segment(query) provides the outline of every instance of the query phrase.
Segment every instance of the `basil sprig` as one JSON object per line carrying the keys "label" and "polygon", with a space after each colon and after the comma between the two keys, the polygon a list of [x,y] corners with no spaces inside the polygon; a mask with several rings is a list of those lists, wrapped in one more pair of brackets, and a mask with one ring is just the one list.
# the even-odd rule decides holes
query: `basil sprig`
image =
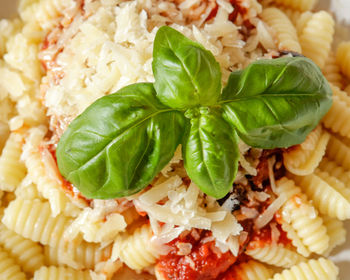
{"label": "basil sprig", "polygon": [[330,108],[332,91],[320,70],[310,59],[302,57],[255,61],[243,70],[232,72],[225,88],[221,91],[221,74],[219,65],[212,54],[199,44],[192,41],[170,27],[164,26],[158,30],[154,43],[153,62],[154,83],[141,83],[130,85],[113,94],[101,98],[90,106],[72,122],[59,141],[56,154],[59,169],[63,176],[77,187],[85,197],[106,199],[130,195],[146,187],[156,175],[171,159],[177,146],[182,143],[184,164],[189,176],[203,192],[216,198],[224,197],[231,190],[238,166],[238,137],[253,147],[266,148],[287,147],[301,143]]}

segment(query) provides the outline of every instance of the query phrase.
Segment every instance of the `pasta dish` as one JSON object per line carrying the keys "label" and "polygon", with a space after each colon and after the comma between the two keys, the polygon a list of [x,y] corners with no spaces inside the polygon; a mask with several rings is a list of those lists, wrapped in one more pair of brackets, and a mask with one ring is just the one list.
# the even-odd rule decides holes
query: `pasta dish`
{"label": "pasta dish", "polygon": [[350,219],[350,54],[350,41],[333,46],[335,20],[330,12],[314,10],[317,0],[20,0],[16,19],[0,19],[0,279],[85,279],[98,280],[121,279],[194,280],[283,280],[338,279],[339,268],[328,258],[333,249],[345,242],[344,220]]}

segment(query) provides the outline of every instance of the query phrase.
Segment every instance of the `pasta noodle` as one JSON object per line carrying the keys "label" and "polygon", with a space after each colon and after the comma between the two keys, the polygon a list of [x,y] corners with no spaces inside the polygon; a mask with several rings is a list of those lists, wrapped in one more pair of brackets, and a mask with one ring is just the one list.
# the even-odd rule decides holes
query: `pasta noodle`
{"label": "pasta noodle", "polygon": [[288,171],[294,174],[299,175],[307,175],[312,173],[318,165],[322,159],[325,153],[326,147],[329,140],[330,136],[326,131],[323,131],[321,126],[318,126],[314,131],[310,133],[305,141],[301,144],[283,153],[284,164]]}
{"label": "pasta noodle", "polygon": [[155,262],[158,256],[158,254],[155,248],[150,241],[152,234],[151,229],[149,225],[144,225],[137,229],[133,234],[129,236],[125,236],[121,235],[116,240],[113,247],[112,258],[114,260],[119,258],[127,265],[131,268],[136,270],[140,270],[149,266]]}
{"label": "pasta noodle", "polygon": [[330,83],[339,88],[342,88],[343,84],[343,78],[340,72],[340,68],[337,63],[336,60],[334,53],[331,51],[325,63],[325,65],[323,69],[323,73],[324,75]]}
{"label": "pasta noodle", "polygon": [[342,220],[349,219],[350,217],[350,204],[342,195],[323,180],[318,176],[314,174],[304,176],[290,176],[302,189],[313,202],[320,212],[325,215]]}
{"label": "pasta noodle", "polygon": [[350,78],[350,42],[344,42],[340,43],[337,49],[336,58],[336,60],[341,69],[342,72],[349,78]]}
{"label": "pasta noodle", "polygon": [[338,268],[334,264],[332,261],[322,258],[316,260],[311,260],[307,262],[304,262],[283,271],[279,274],[274,275],[273,280],[292,280],[296,279],[301,280],[309,280],[313,279],[322,280],[333,280],[337,279],[338,272]]}
{"label": "pasta noodle", "polygon": [[335,177],[339,180],[343,182],[345,186],[349,188],[350,186],[350,171],[345,170],[342,166],[340,166],[336,163],[334,161],[330,160],[326,157],[324,157],[319,166],[319,168],[320,170],[328,172],[331,176]]}
{"label": "pasta noodle", "polygon": [[329,216],[323,216],[324,225],[325,225],[327,229],[327,233],[330,239],[329,242],[329,247],[325,253],[324,254],[325,256],[329,255],[332,250],[337,246],[342,245],[346,240],[346,230],[345,230],[343,222],[337,219],[328,217]]}
{"label": "pasta noodle", "polygon": [[89,271],[78,271],[71,268],[63,267],[58,267],[50,266],[48,267],[44,266],[35,272],[33,280],[58,280],[75,279],[88,280],[92,280],[91,276]]}
{"label": "pasta noodle", "polygon": [[315,0],[272,0],[275,2],[301,11],[307,11],[313,9],[317,1]]}
{"label": "pasta noodle", "polygon": [[300,255],[292,250],[287,248],[280,244],[276,245],[270,244],[260,248],[247,249],[246,254],[261,262],[271,265],[288,268],[292,266],[301,262],[305,261],[305,258]]}
{"label": "pasta noodle", "polygon": [[0,249],[0,277],[1,279],[12,280],[24,280],[26,279],[26,275],[20,270],[20,266],[16,264],[14,260],[1,248]]}
{"label": "pasta noodle", "polygon": [[24,177],[26,173],[26,169],[24,165],[20,160],[21,152],[22,154],[23,135],[19,133],[12,133],[7,141],[2,153],[0,157],[0,177],[1,183],[0,188],[5,191],[14,191]]}
{"label": "pasta noodle", "polygon": [[39,269],[40,267],[44,265],[44,258],[43,251],[42,247],[38,244],[28,239],[26,239],[12,231],[8,229],[2,224],[0,224],[0,243],[3,248],[7,250],[10,254],[22,268],[24,272],[33,274],[35,270]]}
{"label": "pasta noodle", "polygon": [[283,179],[277,183],[279,193],[295,193],[295,195],[288,200],[283,206],[281,210],[283,220],[289,223],[305,246],[312,252],[320,254],[324,253],[327,249],[329,245],[329,238],[321,217],[319,217],[317,212],[311,204],[307,200],[304,194],[301,194],[301,190],[294,185],[293,181],[290,180],[286,181],[284,177]]}
{"label": "pasta noodle", "polygon": [[[242,263],[235,267],[232,273],[233,278],[234,277],[236,276],[240,277],[237,279],[246,280],[250,280],[269,279],[272,275],[273,274],[271,270],[271,269],[268,268],[260,263],[253,260],[251,260],[245,263]],[[231,276],[231,272],[229,275]]]}
{"label": "pasta noodle", "polygon": [[271,28],[275,30],[278,43],[278,49],[283,50],[289,50],[301,53],[301,47],[300,47],[297,35],[295,28],[287,16],[280,10],[276,8],[267,8],[262,12],[261,16],[264,22],[266,22]]}
{"label": "pasta noodle", "polygon": [[334,21],[331,15],[325,11],[321,11],[312,15],[312,17],[308,20],[299,37],[300,42],[303,54],[308,57],[312,59],[321,69],[323,69],[330,51],[332,40],[333,42],[334,26]]}
{"label": "pasta noodle", "polygon": [[64,242],[63,238],[64,230],[69,226],[72,221],[71,219],[63,215],[59,215],[55,217],[52,217],[50,207],[48,202],[43,202],[36,200],[24,200],[21,198],[14,199],[5,210],[2,222],[10,229],[23,236],[24,237],[40,243],[44,245],[49,245],[57,248],[61,242]]}
{"label": "pasta noodle", "polygon": [[348,170],[350,169],[350,147],[348,146],[340,140],[340,138],[334,135],[331,135],[326,151],[326,156],[337,164]]}

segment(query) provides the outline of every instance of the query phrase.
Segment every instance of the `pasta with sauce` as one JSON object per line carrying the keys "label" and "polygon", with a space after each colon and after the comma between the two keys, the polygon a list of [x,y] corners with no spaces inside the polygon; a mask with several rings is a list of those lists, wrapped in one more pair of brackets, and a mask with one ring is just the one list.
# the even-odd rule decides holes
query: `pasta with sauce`
{"label": "pasta with sauce", "polygon": [[[91,279],[96,280],[125,279],[191,280],[200,279],[242,279],[246,280],[289,279],[337,279],[338,268],[329,260],[319,256],[328,254],[346,239],[342,220],[350,219],[350,194],[348,188],[350,181],[350,135],[347,115],[350,111],[350,100],[346,92],[347,60],[350,56],[348,43],[339,44],[335,56],[331,50],[334,34],[334,18],[329,12],[313,10],[317,0],[266,0],[151,0],[97,0],[93,1],[71,0],[50,0],[34,1],[20,0],[18,19],[0,20],[0,213],[2,217],[0,227],[0,279]],[[220,200],[205,194],[188,175],[181,151],[187,148],[183,145],[178,147],[174,156],[144,190],[126,197],[105,200],[87,198],[59,172],[56,155],[57,145],[70,123],[96,100],[134,83],[155,82],[152,67],[152,51],[157,31],[164,25],[169,25],[211,52],[220,67],[224,84],[233,71],[241,70],[255,61],[304,55],[320,66],[333,91],[333,106],[302,144],[291,147],[266,150],[251,147],[240,140],[238,144],[239,162],[237,174],[230,192]]]}

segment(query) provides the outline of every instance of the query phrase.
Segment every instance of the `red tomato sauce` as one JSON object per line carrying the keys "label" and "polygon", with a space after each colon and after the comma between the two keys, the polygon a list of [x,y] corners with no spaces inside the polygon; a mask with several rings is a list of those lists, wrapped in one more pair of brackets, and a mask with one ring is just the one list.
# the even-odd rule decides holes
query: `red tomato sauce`
{"label": "red tomato sauce", "polygon": [[[174,240],[169,245],[174,249],[167,255],[161,257],[157,265],[158,271],[162,274],[164,278],[169,280],[173,279],[180,280],[215,280],[219,275],[225,271],[238,259],[230,253],[232,252],[220,253],[219,249],[215,248],[215,242],[211,241],[206,243],[201,243],[202,238],[212,235],[207,231],[200,232],[201,238],[198,240],[195,240],[190,233],[184,237],[180,237]],[[192,244],[192,249],[190,254],[186,256],[178,255],[178,250],[176,246],[177,242],[184,242]]]}

